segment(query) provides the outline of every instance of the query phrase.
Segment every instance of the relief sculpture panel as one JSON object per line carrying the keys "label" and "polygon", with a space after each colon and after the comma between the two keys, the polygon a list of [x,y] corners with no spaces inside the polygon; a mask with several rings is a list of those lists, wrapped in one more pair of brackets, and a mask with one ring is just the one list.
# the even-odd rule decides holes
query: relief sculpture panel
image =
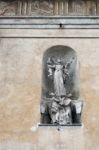
{"label": "relief sculpture panel", "polygon": [[15,16],[16,14],[17,5],[17,1],[15,0],[7,0],[9,1],[4,0],[0,0],[0,16]]}
{"label": "relief sculpture panel", "polygon": [[50,0],[46,1],[48,0],[38,1],[40,0],[35,0],[32,4],[31,14],[34,15],[53,15],[53,2]]}
{"label": "relief sculpture panel", "polygon": [[77,16],[75,15],[82,16],[86,16],[90,15],[94,16],[95,15],[99,15],[99,1],[97,0],[96,1],[92,0],[58,0],[24,0],[7,0],[9,1],[4,0],[0,0],[0,16],[54,16],[68,16],[66,15],[73,16]]}

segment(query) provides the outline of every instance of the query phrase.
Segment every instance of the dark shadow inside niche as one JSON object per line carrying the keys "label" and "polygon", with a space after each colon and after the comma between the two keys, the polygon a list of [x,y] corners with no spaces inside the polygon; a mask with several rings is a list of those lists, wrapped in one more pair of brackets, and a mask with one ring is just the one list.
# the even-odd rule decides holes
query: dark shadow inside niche
{"label": "dark shadow inside niche", "polygon": [[46,125],[50,124],[55,125],[72,125],[74,124],[81,125],[81,119],[82,105],[82,101],[80,97],[79,78],[79,64],[77,58],[76,52],[71,48],[67,46],[63,46],[59,45],[58,46],[54,46],[50,48],[44,53],[43,61],[43,65],[42,84],[42,90],[41,105],[40,110],[41,108],[41,124]]}

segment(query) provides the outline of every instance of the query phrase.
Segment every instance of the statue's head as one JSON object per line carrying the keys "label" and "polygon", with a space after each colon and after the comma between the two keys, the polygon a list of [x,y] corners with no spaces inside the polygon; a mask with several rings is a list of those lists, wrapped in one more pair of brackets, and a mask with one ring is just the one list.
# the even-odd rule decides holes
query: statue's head
{"label": "statue's head", "polygon": [[57,62],[57,63],[61,63],[61,61],[58,57]]}

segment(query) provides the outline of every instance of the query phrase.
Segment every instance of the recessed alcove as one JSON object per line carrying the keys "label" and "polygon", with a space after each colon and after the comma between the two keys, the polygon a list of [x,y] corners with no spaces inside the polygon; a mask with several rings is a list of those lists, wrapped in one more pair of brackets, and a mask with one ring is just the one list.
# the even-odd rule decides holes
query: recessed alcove
{"label": "recessed alcove", "polygon": [[43,62],[42,87],[41,107],[41,124],[45,124],[60,125],[72,125],[74,124],[81,125],[81,116],[82,106],[82,102],[80,98],[79,78],[79,63],[77,59],[77,55],[75,50],[74,50],[70,47],[61,45],[57,45],[55,46],[54,46],[45,51],[43,58]]}

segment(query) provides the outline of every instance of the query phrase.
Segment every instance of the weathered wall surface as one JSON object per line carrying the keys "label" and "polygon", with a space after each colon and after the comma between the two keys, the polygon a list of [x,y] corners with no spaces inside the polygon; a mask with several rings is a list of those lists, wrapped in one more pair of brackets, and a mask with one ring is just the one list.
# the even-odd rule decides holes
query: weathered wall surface
{"label": "weathered wall surface", "polygon": [[[98,150],[99,148],[99,100],[99,45],[99,38],[76,38],[78,37],[70,38],[21,38],[21,35],[20,38],[0,38],[0,150],[48,150],[60,150],[58,149],[67,150]],[[57,45],[62,45],[69,46],[74,49],[77,53],[80,64],[81,93],[84,100],[84,106],[82,119],[83,121],[83,127],[65,127],[59,132],[56,127],[37,127],[37,125],[40,121],[40,114],[39,110],[40,106],[41,84],[42,64],[43,52],[52,46]],[[0,35],[10,36],[15,34],[18,35],[18,29],[14,30],[8,30],[4,29],[0,31]],[[56,30],[54,34],[56,37],[61,34],[66,36],[66,30],[64,31]],[[98,35],[98,30],[94,30],[94,32],[90,30],[89,33],[91,36]],[[75,30],[75,35],[81,37],[82,31]],[[51,35],[52,30],[48,31],[50,32],[45,31],[47,36]],[[36,31],[31,30],[28,35],[35,33],[36,36]],[[38,34],[42,35],[43,30],[39,30]],[[83,30],[83,32],[86,36],[86,30]],[[29,31],[24,32],[24,34]]]}

